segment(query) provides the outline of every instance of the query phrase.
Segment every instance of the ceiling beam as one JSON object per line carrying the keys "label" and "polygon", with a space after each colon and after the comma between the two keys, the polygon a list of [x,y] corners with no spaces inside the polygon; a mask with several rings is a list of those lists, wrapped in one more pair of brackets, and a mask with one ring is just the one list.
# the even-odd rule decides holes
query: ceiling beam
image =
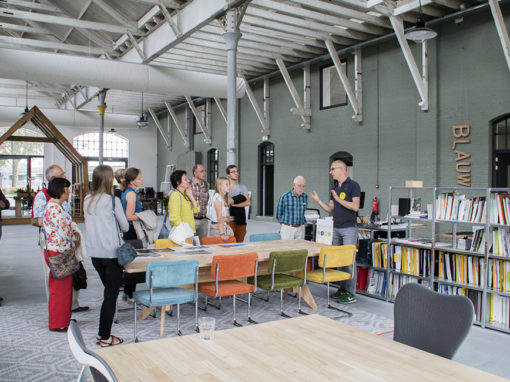
{"label": "ceiling beam", "polygon": [[0,22],[0,29],[12,30],[27,33],[47,34],[51,34],[51,32],[41,28],[23,25],[13,24],[8,23]]}
{"label": "ceiling beam", "polygon": [[97,22],[76,19],[74,18],[50,15],[9,9],[2,9],[0,12],[0,17],[12,18],[16,19],[37,21],[37,22],[62,25],[79,28],[117,33],[125,33],[129,31],[135,34],[140,34],[137,30],[128,27]]}
{"label": "ceiling beam", "polygon": [[131,20],[112,7],[103,0],[93,0],[94,5],[95,4],[117,21],[119,24],[129,26],[130,29],[135,30],[137,29],[137,23]]}
{"label": "ceiling beam", "polygon": [[57,7],[53,6],[39,3],[35,2],[20,0],[0,0],[0,3],[6,5],[11,5],[16,6],[21,8],[25,8],[33,10],[37,10],[44,11],[60,13],[62,11]]}
{"label": "ceiling beam", "polygon": [[162,24],[141,41],[139,43],[147,58],[143,61],[138,55],[135,48],[131,48],[120,60],[136,63],[148,63],[185,39],[194,32],[218,17],[228,9],[242,4],[247,0],[195,0],[189,3],[178,12],[172,16],[173,21],[179,26],[181,35],[177,36],[170,26],[168,22]]}
{"label": "ceiling beam", "polygon": [[153,5],[157,5],[160,3],[164,4],[166,7],[176,9],[181,7],[181,3],[179,1],[173,0],[129,0],[136,3],[141,3]]}
{"label": "ceiling beam", "polygon": [[99,55],[106,53],[102,48],[97,48],[80,45],[69,44],[57,42],[53,42],[41,40],[22,38],[11,37],[5,36],[0,36],[0,42],[5,44],[20,45],[42,48],[49,49],[54,49],[63,50],[81,53]]}
{"label": "ceiling beam", "polygon": [[399,3],[401,4],[395,8],[392,12],[393,16],[396,16],[416,10],[420,8],[420,1],[421,3],[421,11],[423,14],[435,17],[441,17],[446,13],[436,8],[425,7],[428,5],[433,4],[433,0],[410,0]]}

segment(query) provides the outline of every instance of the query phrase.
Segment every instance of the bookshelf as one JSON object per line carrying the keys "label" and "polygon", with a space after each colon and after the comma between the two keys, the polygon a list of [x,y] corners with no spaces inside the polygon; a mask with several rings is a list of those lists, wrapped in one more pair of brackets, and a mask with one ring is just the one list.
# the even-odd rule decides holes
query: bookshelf
{"label": "bookshelf", "polygon": [[[396,238],[391,236],[391,226],[389,226],[387,240],[375,240],[371,246],[372,252],[368,264],[360,265],[368,269],[368,278],[365,290],[359,293],[393,302],[400,287],[410,282],[417,282],[445,294],[461,294],[471,299],[475,309],[475,324],[488,328],[510,333],[510,189],[484,188],[438,187],[409,188],[405,187],[389,187],[388,211],[392,211],[391,206],[397,204],[398,198],[407,198],[411,200],[410,205],[418,205],[421,212],[414,210],[414,216],[389,216],[390,220],[397,219],[405,221],[408,227],[406,238]],[[417,234],[412,229],[412,225],[418,222],[428,227]],[[469,235],[464,234],[465,230],[473,233]],[[416,198],[427,203],[416,202]]]}

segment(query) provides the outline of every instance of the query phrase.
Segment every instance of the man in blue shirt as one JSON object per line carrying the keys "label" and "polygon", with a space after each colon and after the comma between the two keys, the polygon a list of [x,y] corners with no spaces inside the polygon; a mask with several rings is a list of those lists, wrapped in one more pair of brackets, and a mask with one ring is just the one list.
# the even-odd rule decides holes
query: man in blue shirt
{"label": "man in blue shirt", "polygon": [[[359,184],[348,177],[346,163],[340,160],[337,160],[331,163],[330,170],[330,175],[339,183],[331,192],[329,204],[322,202],[314,190],[309,196],[316,202],[328,213],[333,214],[333,221],[334,225],[333,234],[333,240],[332,244],[336,246],[352,244],[357,245],[358,232],[357,221],[357,211],[359,210],[361,193]],[[353,278],[342,282],[342,288],[337,291],[333,296],[341,303],[346,304],[356,302],[356,298],[354,295],[356,287],[356,270],[354,261],[353,266],[345,267],[345,271],[350,273],[354,265]]]}
{"label": "man in blue shirt", "polygon": [[305,223],[306,225],[305,213],[308,203],[308,196],[304,193],[306,185],[306,181],[304,177],[298,176],[294,179],[292,189],[281,196],[277,208],[276,217],[281,225],[280,232],[282,240],[295,239],[304,239],[305,235]]}

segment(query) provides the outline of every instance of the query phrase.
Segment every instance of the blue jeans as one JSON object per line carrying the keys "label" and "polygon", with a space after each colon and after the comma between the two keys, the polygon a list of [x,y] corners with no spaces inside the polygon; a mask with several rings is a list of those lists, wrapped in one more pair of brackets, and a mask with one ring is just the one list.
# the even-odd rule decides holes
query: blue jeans
{"label": "blue jeans", "polygon": [[[358,235],[358,227],[338,228],[333,227],[333,238],[332,245],[336,246],[341,245],[346,245],[350,244],[357,245]],[[353,277],[351,279],[344,281],[340,283],[341,287],[342,288],[353,294],[356,292],[356,260],[355,258],[352,266],[341,267],[343,271],[350,273],[352,272]]]}

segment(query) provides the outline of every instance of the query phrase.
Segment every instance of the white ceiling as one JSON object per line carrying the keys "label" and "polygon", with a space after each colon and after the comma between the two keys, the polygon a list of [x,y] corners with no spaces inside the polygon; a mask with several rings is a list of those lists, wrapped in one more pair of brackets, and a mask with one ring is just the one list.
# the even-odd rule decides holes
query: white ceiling
{"label": "white ceiling", "polygon": [[[226,52],[221,17],[230,6],[243,7],[244,15],[239,28],[243,35],[239,43],[238,56],[238,72],[249,80],[279,70],[274,59],[281,56],[287,67],[328,53],[324,41],[329,38],[340,49],[394,33],[388,17],[392,15],[402,17],[406,27],[412,26],[418,16],[419,0],[293,0],[97,0],[0,0],[0,47],[102,58],[209,73],[226,74]],[[40,82],[30,81],[28,85],[28,107],[36,104],[43,108],[95,110],[98,102],[94,96],[99,89],[78,85],[46,83],[42,77]],[[426,22],[483,3],[475,0],[422,0],[422,11]],[[139,114],[141,109],[141,93],[110,89],[107,94],[108,111],[123,114]],[[0,78],[0,106],[14,106],[25,107],[26,99],[24,79],[10,80]],[[183,102],[185,98],[144,93],[144,108],[163,109],[165,100],[174,104]]]}

